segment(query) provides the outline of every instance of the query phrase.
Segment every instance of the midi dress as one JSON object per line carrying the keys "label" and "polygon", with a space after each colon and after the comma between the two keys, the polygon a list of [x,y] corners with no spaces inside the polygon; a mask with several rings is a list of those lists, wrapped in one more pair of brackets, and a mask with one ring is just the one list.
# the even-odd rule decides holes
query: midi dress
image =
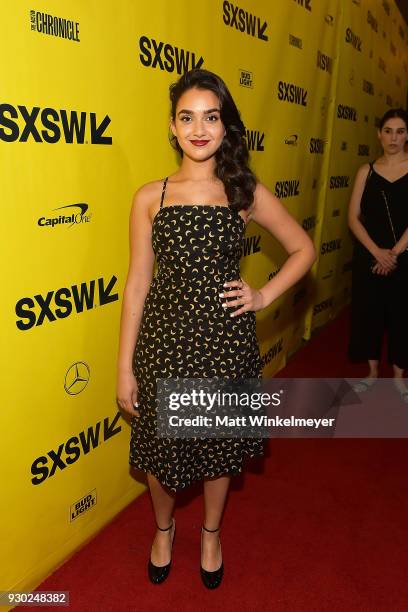
{"label": "midi dress", "polygon": [[[384,335],[388,335],[388,362],[404,369],[408,367],[408,252],[405,251],[398,256],[396,270],[385,277],[371,272],[374,259],[370,252],[356,239],[354,247],[352,266],[351,332],[348,353],[352,361],[380,360]],[[374,242],[381,248],[391,249],[408,227],[408,173],[394,181],[390,181],[375,171],[371,162],[370,170],[361,201],[361,222]],[[388,212],[384,198],[384,194],[388,205]]]}
{"label": "midi dress", "polygon": [[159,211],[152,222],[152,245],[157,259],[157,272],[152,281],[145,301],[133,358],[133,372],[137,380],[140,417],[132,417],[129,460],[129,464],[151,474],[173,492],[183,489],[198,480],[242,473],[245,459],[264,454],[264,440],[259,438],[166,438],[157,436],[157,378],[227,378],[231,380],[262,378],[262,367],[256,331],[256,312],[249,311],[235,317],[229,314],[238,307],[223,308],[219,294],[225,291],[223,282],[240,279],[240,260],[245,234],[245,220],[229,205],[184,204],[164,205],[167,177],[164,181]]}

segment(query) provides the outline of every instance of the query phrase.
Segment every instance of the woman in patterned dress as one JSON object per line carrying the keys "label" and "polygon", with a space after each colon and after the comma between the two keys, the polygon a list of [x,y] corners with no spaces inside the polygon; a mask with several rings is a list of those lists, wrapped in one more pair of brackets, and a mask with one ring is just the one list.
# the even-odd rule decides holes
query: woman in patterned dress
{"label": "woman in patterned dress", "polygon": [[[204,518],[201,536],[201,576],[205,587],[215,588],[220,584],[223,572],[219,527],[231,476],[240,472],[245,458],[263,454],[262,441],[257,439],[163,439],[155,435],[156,378],[207,378],[227,375],[230,379],[261,377],[261,366],[255,328],[255,312],[268,306],[301,278],[313,264],[315,252],[310,238],[269,189],[257,180],[248,166],[248,151],[245,140],[245,129],[235,104],[224,82],[215,73],[195,68],[185,74],[170,88],[172,140],[181,157],[180,169],[169,177],[143,185],[134,196],[130,217],[130,263],[123,299],[118,361],[117,400],[120,407],[132,416],[130,463],[146,472],[158,530],[154,539],[148,564],[148,576],[153,583],[161,583],[169,575],[175,526],[173,515],[176,492],[196,480],[202,480],[204,489]],[[259,289],[252,288],[240,277],[239,259],[246,226],[251,219],[270,232],[290,255],[279,273]],[[158,274],[152,279],[155,256],[158,264]]]}

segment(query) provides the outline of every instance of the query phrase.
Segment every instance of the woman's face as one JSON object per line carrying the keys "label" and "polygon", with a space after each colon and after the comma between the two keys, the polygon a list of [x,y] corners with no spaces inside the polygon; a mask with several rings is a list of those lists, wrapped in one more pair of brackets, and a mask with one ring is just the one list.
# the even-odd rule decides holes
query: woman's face
{"label": "woman's face", "polygon": [[177,104],[175,119],[171,121],[170,127],[185,155],[195,161],[205,161],[213,156],[221,144],[225,134],[225,129],[220,117],[220,102],[214,91],[192,88],[183,93]]}
{"label": "woman's face", "polygon": [[394,154],[403,151],[408,136],[407,131],[407,127],[403,119],[396,117],[387,120],[382,129],[377,133],[385,153]]}

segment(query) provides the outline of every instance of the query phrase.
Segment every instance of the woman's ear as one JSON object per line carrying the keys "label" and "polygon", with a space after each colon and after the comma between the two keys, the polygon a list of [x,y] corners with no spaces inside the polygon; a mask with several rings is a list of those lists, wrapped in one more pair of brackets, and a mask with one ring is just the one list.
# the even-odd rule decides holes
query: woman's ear
{"label": "woman's ear", "polygon": [[169,124],[169,128],[173,135],[176,136],[176,130],[173,120],[171,119]]}

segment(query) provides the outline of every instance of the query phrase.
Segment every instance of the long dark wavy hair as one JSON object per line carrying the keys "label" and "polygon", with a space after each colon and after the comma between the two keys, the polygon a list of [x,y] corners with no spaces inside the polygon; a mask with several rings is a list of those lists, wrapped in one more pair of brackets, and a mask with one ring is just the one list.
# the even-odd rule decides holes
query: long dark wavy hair
{"label": "long dark wavy hair", "polygon": [[408,131],[408,113],[402,108],[392,108],[387,111],[383,116],[380,121],[379,126],[379,130],[381,130],[384,126],[386,122],[387,121],[391,118],[401,118],[405,123],[407,129]]}
{"label": "long dark wavy hair", "polygon": [[[220,101],[220,116],[226,131],[224,138],[215,155],[216,165],[215,175],[222,181],[230,207],[237,210],[249,208],[253,201],[256,184],[256,176],[248,166],[249,153],[245,137],[245,127],[241,119],[240,114],[230,93],[224,81],[214,73],[203,69],[192,69],[182,75],[178,81],[170,86],[171,116],[175,122],[177,103],[183,93],[190,89],[194,88],[213,91]],[[174,135],[170,139],[171,144],[182,156],[183,152]]]}

